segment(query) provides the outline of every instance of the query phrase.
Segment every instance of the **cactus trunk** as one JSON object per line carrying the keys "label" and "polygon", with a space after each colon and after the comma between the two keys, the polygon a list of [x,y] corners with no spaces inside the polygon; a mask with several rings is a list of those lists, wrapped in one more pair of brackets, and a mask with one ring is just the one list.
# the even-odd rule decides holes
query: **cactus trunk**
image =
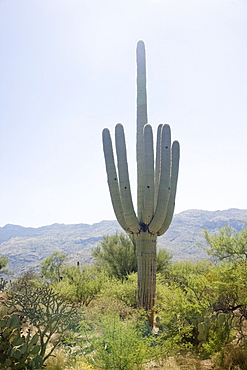
{"label": "cactus trunk", "polygon": [[[153,315],[153,308],[155,299],[156,287],[156,248],[157,236],[151,234],[147,231],[142,231],[135,236],[136,246],[137,261],[138,271],[138,304],[139,308],[144,308],[148,312],[151,319]],[[150,321],[153,322],[152,318]]]}

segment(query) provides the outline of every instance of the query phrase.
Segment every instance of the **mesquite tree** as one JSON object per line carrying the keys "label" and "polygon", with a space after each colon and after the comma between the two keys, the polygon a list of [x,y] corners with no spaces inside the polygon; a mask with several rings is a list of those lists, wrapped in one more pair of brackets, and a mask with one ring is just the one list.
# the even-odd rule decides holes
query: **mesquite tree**
{"label": "mesquite tree", "polygon": [[103,129],[103,144],[107,176],[111,199],[117,220],[125,231],[135,235],[138,270],[138,306],[151,313],[148,320],[153,321],[153,310],[156,287],[156,247],[157,237],[165,233],[169,227],[173,217],[179,165],[179,143],[175,140],[172,144],[169,124],[160,124],[157,131],[156,152],[156,158],[154,162],[154,155],[152,127],[147,122],[146,66],[145,55],[145,46],[142,40],[137,43],[137,166],[137,215],[134,209],[130,187],[124,130],[122,124],[117,124],[115,128],[115,138],[117,161],[117,171],[115,164],[110,133],[108,129]]}

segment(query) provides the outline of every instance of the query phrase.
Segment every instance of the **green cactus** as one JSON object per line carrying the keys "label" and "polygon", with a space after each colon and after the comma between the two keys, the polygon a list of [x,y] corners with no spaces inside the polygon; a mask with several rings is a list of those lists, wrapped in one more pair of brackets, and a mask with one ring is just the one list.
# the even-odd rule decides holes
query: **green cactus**
{"label": "green cactus", "polygon": [[210,320],[209,318],[206,318],[204,322],[200,322],[198,325],[198,340],[201,342],[206,342],[208,337],[209,331],[211,325]]}
{"label": "green cactus", "polygon": [[32,336],[30,330],[27,332],[26,336],[22,334],[21,326],[21,322],[19,316],[15,314],[4,316],[0,321],[0,368],[9,369],[40,369],[42,365],[43,361],[41,357],[38,354],[40,350],[40,345],[37,344],[39,338],[37,333]]}
{"label": "green cactus", "polygon": [[[179,165],[179,143],[175,140],[172,144],[169,124],[160,124],[157,131],[156,152],[156,161],[154,165],[153,137],[152,128],[147,122],[146,64],[145,57],[145,44],[140,40],[137,45],[137,171],[137,216],[134,208],[131,193],[128,170],[124,130],[122,124],[117,124],[115,128],[115,139],[118,171],[116,170],[110,133],[108,129],[103,129],[103,145],[108,182],[112,204],[117,219],[122,228],[127,232],[135,235],[138,267],[138,303],[139,307],[151,312],[154,305],[156,286],[156,247],[157,237],[165,233],[169,227],[173,217]],[[150,323],[153,323],[153,317],[151,313]]]}
{"label": "green cactus", "polygon": [[222,326],[227,320],[227,315],[223,313],[219,313],[218,316],[218,321]]}

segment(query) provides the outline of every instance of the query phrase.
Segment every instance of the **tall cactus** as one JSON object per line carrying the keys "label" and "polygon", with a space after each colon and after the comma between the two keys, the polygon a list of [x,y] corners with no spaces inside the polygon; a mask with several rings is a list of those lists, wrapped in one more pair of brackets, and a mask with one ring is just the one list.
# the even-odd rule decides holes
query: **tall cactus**
{"label": "tall cactus", "polygon": [[157,237],[165,233],[169,227],[173,217],[179,165],[179,143],[175,140],[171,145],[171,132],[168,124],[160,124],[157,131],[156,152],[156,160],[154,165],[153,133],[151,125],[147,123],[146,63],[145,58],[145,46],[142,40],[137,43],[137,167],[137,215],[135,212],[132,200],[128,170],[124,130],[122,124],[117,124],[115,128],[115,140],[117,160],[117,171],[115,164],[110,133],[108,129],[103,129],[103,145],[108,182],[112,204],[117,219],[122,228],[127,232],[135,235],[138,270],[138,306],[150,312],[149,318],[151,323],[153,319],[153,310],[156,287],[156,249]]}

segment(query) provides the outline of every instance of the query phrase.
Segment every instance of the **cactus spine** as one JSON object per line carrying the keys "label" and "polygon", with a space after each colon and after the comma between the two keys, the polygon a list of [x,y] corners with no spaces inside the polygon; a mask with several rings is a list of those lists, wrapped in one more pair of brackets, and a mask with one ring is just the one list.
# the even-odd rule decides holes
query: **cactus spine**
{"label": "cactus spine", "polygon": [[151,324],[153,319],[152,311],[154,304],[156,285],[156,248],[157,236],[164,234],[169,227],[172,220],[174,210],[179,164],[179,144],[176,140],[171,144],[171,134],[169,124],[160,124],[157,131],[156,150],[156,161],[154,165],[153,135],[152,128],[148,123],[147,112],[146,73],[145,46],[142,40],[137,43],[137,140],[136,144],[137,160],[137,215],[135,212],[132,200],[129,178],[124,130],[122,124],[117,124],[115,128],[115,139],[117,159],[117,171],[116,169],[110,133],[108,129],[103,129],[103,145],[107,176],[111,199],[117,220],[122,228],[127,232],[135,235],[138,270],[138,306],[152,313],[149,317]]}

